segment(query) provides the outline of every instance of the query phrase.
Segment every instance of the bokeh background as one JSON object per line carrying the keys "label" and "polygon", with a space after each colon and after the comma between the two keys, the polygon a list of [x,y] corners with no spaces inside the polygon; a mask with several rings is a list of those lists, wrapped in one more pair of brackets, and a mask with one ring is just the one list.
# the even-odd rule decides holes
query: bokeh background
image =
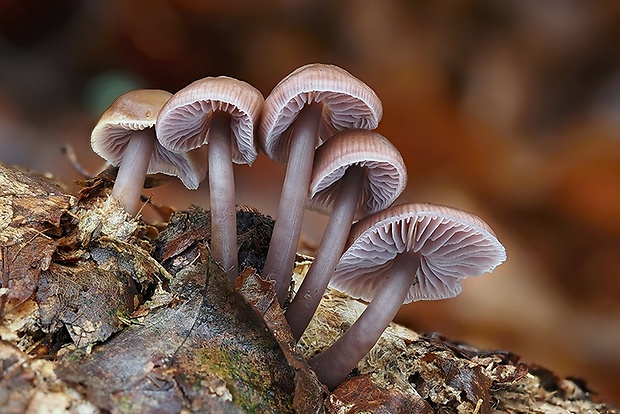
{"label": "bokeh background", "polygon": [[[57,0],[53,2],[0,0],[0,161],[50,173],[64,182],[71,193],[79,190],[72,180],[83,178],[62,148],[70,148],[85,171],[95,174],[104,164],[89,148],[89,133],[100,114],[118,94],[139,87],[161,88],[174,92],[197,78],[224,74],[250,82],[266,96],[280,79],[302,64],[317,62],[338,64],[369,84],[384,102],[384,117],[378,130],[396,144],[407,162],[410,177],[408,189],[399,202],[422,201],[441,203],[475,212],[490,223],[507,249],[509,259],[492,274],[466,281],[463,295],[451,300],[405,306],[397,320],[421,332],[433,331],[481,347],[512,350],[529,363],[541,364],[561,376],[582,377],[601,400],[620,402],[620,111],[620,1],[555,1],[345,0],[223,0]],[[274,215],[285,168],[261,155],[253,167],[236,168],[238,201]],[[174,181],[149,192],[157,203],[183,208],[192,203],[208,206],[208,185],[190,193]],[[326,219],[316,214],[307,214],[302,249],[311,252],[318,242]]]}

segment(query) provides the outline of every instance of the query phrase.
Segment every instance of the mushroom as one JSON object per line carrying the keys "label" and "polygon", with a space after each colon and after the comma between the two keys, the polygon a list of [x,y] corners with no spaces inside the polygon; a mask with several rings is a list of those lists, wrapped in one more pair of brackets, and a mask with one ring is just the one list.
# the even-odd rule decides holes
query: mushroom
{"label": "mushroom", "polygon": [[257,124],[264,99],[261,93],[246,82],[227,77],[206,77],[194,82],[177,92],[162,108],[157,119],[156,131],[160,143],[169,150],[177,152],[185,152],[208,144],[209,181],[211,217],[211,253],[233,282],[238,274],[235,193],[233,169],[233,162],[239,164],[243,163],[251,165],[257,157],[257,146],[254,136],[254,129]]}
{"label": "mushroom", "polygon": [[142,89],[128,92],[118,97],[102,115],[91,133],[91,145],[95,153],[107,160],[110,164],[119,168],[111,196],[119,201],[129,214],[137,214],[140,196],[147,174],[161,173],[178,176],[186,187],[195,189],[206,176],[206,170],[203,166],[203,155],[197,152],[174,153],[163,148],[157,141],[154,127],[159,110],[172,95],[167,91],[152,89]]}
{"label": "mushroom", "polygon": [[286,316],[294,336],[298,340],[302,335],[317,308],[345,246],[350,227],[354,219],[359,219],[384,209],[391,205],[404,189],[407,181],[406,167],[401,155],[388,139],[373,131],[363,130],[347,130],[337,134],[317,149],[315,156],[313,175],[310,187],[309,208],[330,216],[314,261],[296,294],[286,310]]}
{"label": "mushroom", "polygon": [[273,232],[263,273],[265,277],[275,280],[278,299],[283,305],[288,292],[301,228],[303,211],[307,201],[315,148],[328,139],[336,132],[347,129],[376,129],[382,114],[382,105],[376,94],[365,84],[341,68],[332,65],[310,64],[297,69],[282,80],[272,91],[265,101],[259,135],[261,147],[268,157],[277,163],[288,164]]}
{"label": "mushroom", "polygon": [[335,388],[371,349],[394,317],[402,304],[420,300],[434,300],[454,297],[460,293],[462,279],[491,271],[506,259],[505,250],[487,224],[478,217],[460,210],[427,204],[405,204],[390,208],[361,220],[352,226],[347,248],[334,273],[330,285],[352,296],[371,302],[353,325],[333,345],[308,361],[321,381],[331,389]]}

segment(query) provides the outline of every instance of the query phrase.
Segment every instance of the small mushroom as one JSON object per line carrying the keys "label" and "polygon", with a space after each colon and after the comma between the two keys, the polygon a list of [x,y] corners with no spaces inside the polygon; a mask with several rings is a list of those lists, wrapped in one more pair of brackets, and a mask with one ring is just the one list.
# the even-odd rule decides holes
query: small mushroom
{"label": "small mushroom", "polygon": [[204,162],[202,155],[198,152],[175,153],[167,150],[158,143],[154,127],[159,110],[172,95],[167,91],[151,89],[143,89],[128,92],[118,97],[102,115],[91,133],[91,145],[94,151],[112,165],[119,168],[111,196],[118,200],[128,213],[134,215],[138,210],[140,195],[147,174],[161,173],[178,176],[186,187],[195,189],[206,176],[206,168],[202,166]]}
{"label": "small mushroom", "polygon": [[264,99],[259,91],[245,82],[222,76],[203,78],[192,83],[179,91],[164,105],[159,114],[156,127],[158,139],[163,146],[174,152],[185,152],[208,144],[208,152],[211,219],[211,252],[213,257],[223,268],[233,283],[238,274],[235,195],[233,163],[243,163],[251,165],[257,156],[257,146],[254,136],[254,129],[257,124]]}
{"label": "small mushroom", "polygon": [[382,104],[371,88],[341,68],[332,65],[310,64],[297,69],[282,80],[272,91],[265,101],[259,135],[261,147],[268,157],[276,162],[287,164],[286,172],[273,233],[262,275],[275,281],[278,299],[283,305],[289,289],[297,246],[300,234],[304,207],[307,201],[315,148],[328,139],[336,132],[347,129],[376,129],[382,114]]}
{"label": "small mushroom", "polygon": [[354,219],[359,219],[389,207],[405,188],[407,180],[406,168],[401,155],[388,139],[373,131],[363,130],[347,130],[337,134],[317,149],[315,156],[313,175],[310,187],[310,196],[308,207],[330,216],[314,261],[296,294],[286,310],[286,317],[294,336],[297,340],[301,337],[317,308],[345,246],[350,227]]}
{"label": "small mushroom", "polygon": [[402,304],[420,300],[434,300],[454,297],[460,293],[462,279],[491,271],[505,260],[505,250],[487,224],[478,217],[460,210],[427,204],[406,204],[393,207],[363,219],[352,226],[347,249],[341,258],[330,283],[333,287],[370,303],[354,324],[335,343],[309,361],[321,381],[331,389],[335,388],[371,349],[394,317]]}

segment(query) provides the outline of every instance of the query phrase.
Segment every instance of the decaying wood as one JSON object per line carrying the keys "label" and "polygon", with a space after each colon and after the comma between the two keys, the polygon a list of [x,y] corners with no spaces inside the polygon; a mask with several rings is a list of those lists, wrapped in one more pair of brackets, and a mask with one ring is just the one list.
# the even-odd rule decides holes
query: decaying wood
{"label": "decaying wood", "polygon": [[[301,343],[295,344],[276,299],[272,285],[260,278],[273,222],[250,208],[238,210],[240,268],[246,268],[233,287],[221,270],[209,260],[209,213],[199,208],[174,213],[165,226],[154,227],[128,216],[107,196],[110,180],[105,174],[87,183],[78,197],[67,195],[51,178],[0,165],[0,309],[2,320],[0,327],[0,406],[4,412],[146,413],[150,412],[273,413],[431,413],[435,412],[490,413],[558,413],[562,412],[615,413],[615,409],[604,403],[592,401],[588,389],[578,381],[558,378],[543,368],[525,365],[510,351],[484,351],[437,336],[424,336],[393,324],[345,382],[330,395],[304,361],[326,347],[350,326],[366,305],[330,289]],[[299,256],[295,279],[298,286],[311,261]]]}

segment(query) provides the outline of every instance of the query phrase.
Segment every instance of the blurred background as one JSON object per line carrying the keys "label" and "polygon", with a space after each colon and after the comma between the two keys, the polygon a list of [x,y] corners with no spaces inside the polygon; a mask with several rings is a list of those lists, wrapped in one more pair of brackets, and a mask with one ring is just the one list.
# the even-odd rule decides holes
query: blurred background
{"label": "blurred background", "polygon": [[[409,170],[409,185],[399,202],[436,202],[472,211],[488,221],[507,248],[508,260],[492,274],[466,281],[463,294],[452,300],[405,305],[397,320],[421,332],[433,331],[483,348],[506,349],[521,355],[525,362],[543,365],[559,375],[583,378],[600,399],[620,403],[620,95],[620,1],[552,1],[346,0],[337,2],[325,0],[206,1],[178,0],[57,0],[53,2],[0,0],[0,161],[54,174],[74,193],[79,189],[72,180],[83,178],[63,150],[69,146],[86,172],[96,173],[104,164],[90,149],[89,134],[99,116],[115,97],[130,89],[146,87],[176,91],[197,78],[224,74],[250,82],[266,96],[280,79],[302,64],[317,62],[337,64],[372,86],[384,103],[384,116],[378,131],[393,141],[403,154]],[[239,204],[253,205],[266,214],[275,215],[285,168],[260,155],[254,166],[235,169]],[[207,183],[192,193],[173,181],[149,192],[154,202],[184,209],[192,203],[208,206]],[[326,218],[308,213],[304,226],[303,251],[310,252],[317,246]]]}

